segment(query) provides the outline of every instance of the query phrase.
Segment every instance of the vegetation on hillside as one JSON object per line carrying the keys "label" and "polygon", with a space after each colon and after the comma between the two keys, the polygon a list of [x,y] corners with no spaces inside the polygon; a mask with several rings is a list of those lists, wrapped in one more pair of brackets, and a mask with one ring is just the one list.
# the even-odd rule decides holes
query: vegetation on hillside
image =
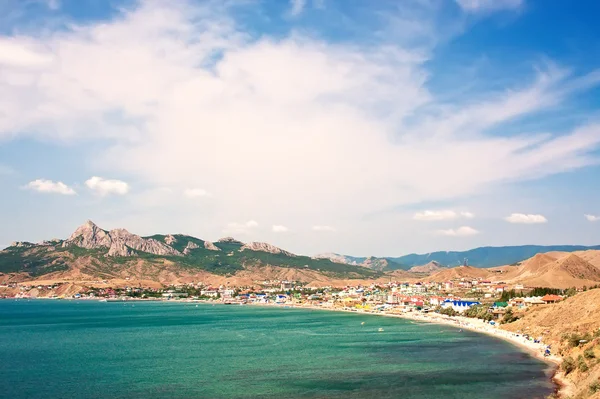
{"label": "vegetation on hillside", "polygon": [[[221,251],[208,250],[204,246],[204,241],[190,236],[174,235],[176,241],[170,245],[182,254],[190,241],[199,247],[192,249],[184,256],[166,256],[156,255],[134,250],[135,257],[106,257],[106,249],[88,249],[72,246],[60,250],[69,255],[65,258],[56,255],[60,251],[50,251],[48,246],[12,247],[0,253],[0,273],[11,273],[24,272],[36,277],[53,272],[69,270],[68,261],[86,256],[94,260],[93,271],[101,277],[108,277],[128,263],[139,259],[158,264],[165,259],[184,269],[192,270],[200,270],[219,275],[232,275],[249,266],[276,266],[286,268],[317,271],[331,277],[340,278],[378,278],[382,273],[358,266],[335,263],[328,259],[315,259],[304,256],[293,256],[283,253],[275,254],[267,252],[247,250],[240,251],[243,244],[235,241],[214,243]],[[166,236],[162,235],[148,237],[164,242]]]}

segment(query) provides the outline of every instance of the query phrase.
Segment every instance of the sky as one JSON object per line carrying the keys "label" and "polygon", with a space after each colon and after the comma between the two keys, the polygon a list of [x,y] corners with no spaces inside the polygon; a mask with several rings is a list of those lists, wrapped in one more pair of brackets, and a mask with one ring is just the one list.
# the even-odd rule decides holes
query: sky
{"label": "sky", "polygon": [[203,1],[183,0],[0,0],[0,248],[13,242],[65,238],[89,218],[106,230],[121,227],[139,235],[182,233],[209,240],[231,235],[242,241],[265,241],[302,255],[332,252],[361,256],[388,256],[490,246],[533,244],[600,244],[600,25],[600,2],[556,0],[235,0]]}

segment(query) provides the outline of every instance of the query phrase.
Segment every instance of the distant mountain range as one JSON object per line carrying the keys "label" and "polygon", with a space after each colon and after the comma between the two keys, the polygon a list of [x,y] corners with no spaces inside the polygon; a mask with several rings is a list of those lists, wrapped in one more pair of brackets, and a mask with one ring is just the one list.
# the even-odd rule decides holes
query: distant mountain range
{"label": "distant mountain range", "polygon": [[431,261],[435,261],[443,265],[452,267],[464,264],[466,259],[467,265],[483,268],[515,264],[526,259],[530,258],[539,253],[559,251],[557,252],[573,252],[593,249],[596,250],[600,249],[600,245],[594,246],[560,245],[541,246],[537,245],[525,245],[521,246],[487,247],[481,247],[465,251],[442,251],[425,254],[411,254],[394,258],[387,258],[397,264],[402,265],[402,269],[426,264]]}
{"label": "distant mountain range", "polygon": [[515,264],[526,259],[530,258],[539,253],[550,252],[571,252],[589,250],[599,250],[600,246],[556,245],[545,246],[535,245],[525,245],[521,246],[487,247],[481,247],[465,251],[440,251],[427,254],[410,254],[398,257],[358,257],[333,253],[318,254],[315,258],[326,259],[351,265],[357,265],[383,271],[402,270],[410,270],[414,267],[426,265],[435,262],[439,266],[454,267],[464,265],[485,268]]}
{"label": "distant mountain range", "polygon": [[[392,279],[419,280],[429,278],[447,280],[460,275],[478,277],[498,275],[498,271],[483,269],[515,264],[502,272],[518,281],[553,284],[588,284],[593,281],[600,281],[600,275],[593,272],[598,264],[595,251],[571,259],[564,256],[577,251],[594,250],[600,247],[570,246],[542,246],[484,247],[467,251],[437,252],[426,254],[412,254],[396,258],[374,257],[356,257],[331,253],[310,257],[297,255],[267,243],[259,242],[245,243],[229,237],[213,242],[182,234],[140,236],[123,229],[105,230],[89,221],[76,229],[69,238],[44,241],[40,243],[16,242],[0,252],[0,281],[24,281],[32,279],[54,281],[77,281],[120,280],[126,283],[129,279],[166,284],[203,281],[208,283],[248,286],[258,281],[279,280],[301,281],[311,286],[369,284],[375,282],[388,282]],[[541,259],[545,262],[543,267],[533,268]],[[535,255],[547,252],[544,258]],[[523,261],[534,259],[534,263]]]}

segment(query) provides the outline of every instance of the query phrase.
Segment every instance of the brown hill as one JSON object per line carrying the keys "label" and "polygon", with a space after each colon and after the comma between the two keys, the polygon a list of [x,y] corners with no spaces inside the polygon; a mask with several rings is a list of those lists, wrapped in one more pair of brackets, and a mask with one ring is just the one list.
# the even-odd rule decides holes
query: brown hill
{"label": "brown hill", "polygon": [[435,261],[432,261],[424,265],[419,266],[415,266],[409,269],[409,272],[416,273],[432,273],[447,269],[448,268]]}
{"label": "brown hill", "polygon": [[600,269],[600,250],[589,250],[585,251],[581,251],[575,252],[575,254],[588,262],[596,267]]}
{"label": "brown hill", "polygon": [[[519,283],[529,286],[537,286],[561,288],[590,286],[600,283],[600,269],[574,253],[566,253],[554,252],[545,254],[538,254],[531,258],[521,263],[521,265],[503,275],[503,279],[508,282]],[[592,254],[583,254],[587,257],[593,258]]]}
{"label": "brown hill", "polygon": [[[522,318],[513,323],[503,324],[502,328],[513,332],[526,333],[535,338],[541,337],[545,343],[550,344],[554,353],[566,357],[571,357],[576,363],[585,362],[588,368],[587,370],[578,367],[566,376],[571,381],[574,392],[570,392],[570,398],[598,398],[600,393],[592,391],[589,387],[600,379],[600,363],[595,359],[600,358],[600,340],[597,336],[600,328],[600,289],[594,289],[589,291],[577,294],[558,303],[531,308],[525,312]],[[576,344],[580,338],[586,340],[576,346],[572,345],[567,338],[573,334],[577,334]],[[583,357],[585,350],[589,354]]]}

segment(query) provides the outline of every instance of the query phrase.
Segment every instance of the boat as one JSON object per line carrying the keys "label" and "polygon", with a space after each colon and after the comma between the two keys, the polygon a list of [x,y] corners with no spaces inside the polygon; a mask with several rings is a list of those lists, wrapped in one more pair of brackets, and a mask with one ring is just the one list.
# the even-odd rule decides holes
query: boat
{"label": "boat", "polygon": [[379,332],[383,332],[385,330],[383,328],[379,328],[378,330]]}

